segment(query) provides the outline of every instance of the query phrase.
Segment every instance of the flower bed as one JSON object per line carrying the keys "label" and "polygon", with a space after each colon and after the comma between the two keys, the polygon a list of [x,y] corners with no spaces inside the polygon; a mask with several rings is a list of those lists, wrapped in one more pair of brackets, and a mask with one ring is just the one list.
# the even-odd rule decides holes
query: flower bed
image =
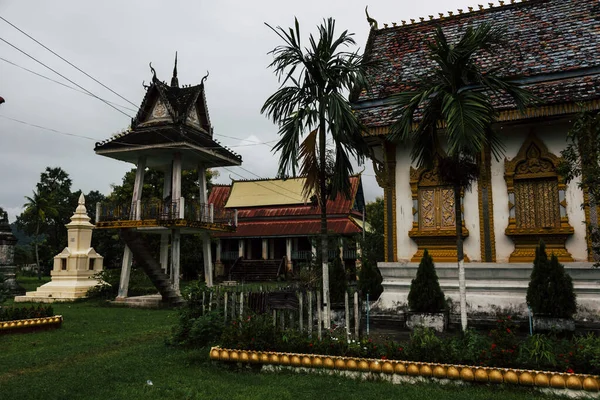
{"label": "flower bed", "polygon": [[60,327],[63,321],[63,317],[60,315],[55,315],[55,316],[36,318],[7,321],[0,322],[0,334],[15,333],[21,333],[40,330],[51,329]]}
{"label": "flower bed", "polygon": [[212,347],[210,351],[210,358],[214,361],[261,365],[271,365],[295,368],[319,369],[343,371],[350,371],[384,377],[397,375],[415,378],[419,377],[426,378],[499,384],[503,383],[541,388],[564,389],[577,391],[598,392],[600,387],[600,377],[595,375],[577,374],[504,368],[483,367],[407,361],[374,359],[295,353],[253,351],[240,349],[225,349],[218,347]]}

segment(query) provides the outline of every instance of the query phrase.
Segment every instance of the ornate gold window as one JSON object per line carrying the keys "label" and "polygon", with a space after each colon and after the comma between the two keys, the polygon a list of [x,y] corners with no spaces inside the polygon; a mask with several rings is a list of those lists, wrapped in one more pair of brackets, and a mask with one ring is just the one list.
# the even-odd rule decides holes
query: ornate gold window
{"label": "ornate gold window", "polygon": [[[456,242],[454,189],[442,183],[439,177],[437,162],[430,171],[424,167],[417,169],[411,167],[410,180],[413,203],[413,227],[408,235],[418,244],[418,250],[412,257],[411,262],[419,262],[426,248],[436,262],[452,262],[457,260]],[[468,231],[465,227],[463,217],[463,237],[468,237]],[[465,262],[469,257],[465,256]]]}
{"label": "ornate gold window", "polygon": [[509,262],[532,262],[535,256],[535,249],[540,240],[544,240],[548,251],[557,255],[561,261],[574,261],[565,246],[566,239],[574,232],[573,228],[569,225],[566,210],[565,192],[566,186],[562,177],[556,172],[560,158],[549,152],[543,142],[532,133],[525,141],[516,157],[511,160],[505,160],[505,177],[507,184],[509,203],[509,223],[505,233],[515,242],[515,249],[509,258]]}

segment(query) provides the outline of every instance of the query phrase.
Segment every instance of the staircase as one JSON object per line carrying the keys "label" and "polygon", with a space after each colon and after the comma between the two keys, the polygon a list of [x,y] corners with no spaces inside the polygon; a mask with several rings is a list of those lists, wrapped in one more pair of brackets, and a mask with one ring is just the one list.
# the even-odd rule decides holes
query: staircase
{"label": "staircase", "polygon": [[140,234],[132,229],[120,229],[120,235],[132,252],[134,258],[139,266],[141,266],[159,292],[162,296],[162,301],[167,304],[177,306],[185,302],[179,293],[172,288],[169,277],[163,271],[160,265],[152,256]]}
{"label": "staircase", "polygon": [[250,282],[250,281],[257,282],[272,281],[277,280],[280,268],[283,264],[283,260],[249,260],[239,259],[230,271],[230,280]]}

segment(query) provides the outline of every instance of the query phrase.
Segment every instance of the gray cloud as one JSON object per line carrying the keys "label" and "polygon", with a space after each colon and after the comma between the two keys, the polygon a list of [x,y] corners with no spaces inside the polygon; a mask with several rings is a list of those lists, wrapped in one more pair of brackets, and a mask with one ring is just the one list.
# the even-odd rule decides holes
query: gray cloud
{"label": "gray cloud", "polygon": [[[259,113],[264,100],[279,87],[273,72],[266,68],[272,58],[267,53],[281,42],[279,38],[265,26],[264,22],[285,27],[292,26],[294,16],[298,16],[305,38],[324,17],[336,17],[339,32],[345,29],[356,33],[357,46],[365,48],[369,28],[364,15],[364,1],[322,1],[308,0],[301,3],[288,1],[117,1],[87,2],[74,0],[42,1],[3,0],[0,4],[1,15],[134,103],[134,107],[96,84],[0,20],[0,36],[96,94],[113,102],[136,108],[143,97],[142,81],[152,78],[147,64],[152,61],[160,79],[170,80],[175,50],[179,52],[179,78],[181,84],[197,84],[208,69],[211,73],[206,85],[207,99],[216,138],[244,156],[243,167],[261,177],[275,177],[278,157],[266,145],[235,147],[249,142],[218,136],[223,135],[261,142],[277,139],[277,127]],[[94,155],[94,140],[71,137],[0,118],[0,205],[9,211],[11,220],[20,212],[25,196],[30,194],[46,166],[60,166],[71,175],[74,190],[110,192],[110,183],[118,183],[131,165]],[[57,85],[0,60],[0,95],[7,100],[0,108],[0,115],[64,132],[91,137],[99,141],[128,126],[129,119],[96,99]],[[382,24],[467,6],[465,0],[446,1],[399,2],[375,1],[370,3],[370,14]],[[4,43],[0,41],[0,56],[20,65],[57,80],[62,79]],[[375,182],[371,167],[367,165],[364,182],[367,201],[383,194]],[[222,169],[219,181],[228,183],[230,172]],[[257,178],[244,170],[231,169],[247,178]]]}

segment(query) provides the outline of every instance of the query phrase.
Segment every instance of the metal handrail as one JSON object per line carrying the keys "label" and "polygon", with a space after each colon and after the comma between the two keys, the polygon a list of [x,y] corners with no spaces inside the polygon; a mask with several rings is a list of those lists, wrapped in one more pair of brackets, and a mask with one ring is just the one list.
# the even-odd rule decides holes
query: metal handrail
{"label": "metal handrail", "polygon": [[281,272],[282,266],[283,266],[285,261],[286,261],[286,256],[284,256],[281,261],[279,265],[277,273],[277,277],[279,277]]}
{"label": "metal handrail", "polygon": [[183,220],[232,226],[236,226],[236,210],[232,210],[221,207],[216,207],[212,204],[201,203],[194,200],[187,200],[183,197],[175,201],[153,200],[128,203],[117,203],[111,202],[101,203],[97,208],[97,221],[149,220],[157,220],[161,221],[170,220]]}
{"label": "metal handrail", "polygon": [[231,274],[234,269],[238,263],[242,258],[243,257],[238,257],[229,270],[229,279],[231,282]]}

